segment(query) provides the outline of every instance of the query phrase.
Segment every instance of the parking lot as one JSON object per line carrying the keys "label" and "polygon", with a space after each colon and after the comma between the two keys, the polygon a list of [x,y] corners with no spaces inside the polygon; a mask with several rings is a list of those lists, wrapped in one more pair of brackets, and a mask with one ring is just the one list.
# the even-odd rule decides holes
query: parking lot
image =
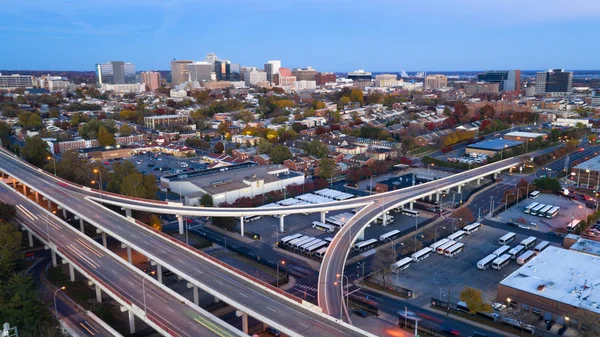
{"label": "parking lot", "polygon": [[[586,207],[584,203],[578,201],[574,201],[551,194],[541,194],[535,199],[527,199],[523,200],[518,204],[508,208],[506,212],[502,212],[498,214],[499,218],[505,221],[514,221],[526,225],[529,229],[541,231],[555,231],[559,229],[564,230],[569,222],[573,219],[584,220],[587,215],[594,211]],[[524,209],[534,201],[540,204],[551,205],[560,207],[558,215],[553,218],[548,218],[524,213]]]}
{"label": "parking lot", "polygon": [[[496,297],[497,285],[500,281],[520,267],[514,260],[500,270],[495,270],[490,267],[485,270],[479,270],[476,265],[482,259],[501,246],[497,242],[501,236],[507,233],[507,231],[483,225],[479,230],[462,238],[460,242],[464,243],[464,250],[455,257],[450,258],[433,252],[429,257],[419,262],[411,264],[409,268],[396,274],[389,273],[386,282],[410,289],[414,292],[414,304],[421,306],[428,305],[431,297],[447,300],[449,294],[451,301],[455,303],[459,300],[459,295],[465,286],[481,289],[484,301],[491,303]],[[527,236],[517,234],[515,240],[509,244],[512,248],[516,246]]]}

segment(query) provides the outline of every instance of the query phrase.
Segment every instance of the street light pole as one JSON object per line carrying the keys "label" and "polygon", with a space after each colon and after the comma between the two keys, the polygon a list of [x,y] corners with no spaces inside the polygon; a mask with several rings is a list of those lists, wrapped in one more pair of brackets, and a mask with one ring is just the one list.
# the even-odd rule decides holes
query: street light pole
{"label": "street light pole", "polygon": [[440,225],[436,227],[435,232],[435,241],[433,242],[437,242],[437,231],[440,227],[444,229],[445,231],[446,227],[444,226]]}
{"label": "street light pole", "polygon": [[142,278],[143,296],[144,313],[146,316],[147,312],[146,299],[145,282],[145,277]]}
{"label": "street light pole", "polygon": [[55,311],[55,315],[58,321],[59,319],[60,321],[58,314],[57,307],[56,296],[57,292],[61,290],[65,290],[67,288],[63,286],[55,290],[53,296]]}
{"label": "street light pole", "polygon": [[278,261],[277,266],[277,278],[276,285],[277,283],[277,288],[279,288],[279,266],[280,264],[285,265],[285,261],[281,260],[282,261]]}
{"label": "street light pole", "polygon": [[53,161],[54,170],[54,174],[55,176],[57,175],[56,170],[56,159],[53,157],[50,156],[46,158],[49,160],[52,159]]}
{"label": "street light pole", "polygon": [[[344,278],[346,279],[346,283],[347,287],[349,283],[348,277],[346,275],[342,274],[340,274],[335,275],[339,278],[341,277],[340,283],[342,291],[341,290],[342,300],[343,303],[343,295],[344,291],[343,282]],[[348,299],[349,293],[349,291],[346,291],[346,311],[350,310],[349,309],[348,305],[349,305]]]}
{"label": "street light pole", "polygon": [[[404,243],[400,242],[396,242],[392,244],[394,254],[394,258],[395,260],[397,256],[395,248],[397,244],[401,244],[399,245],[404,246]],[[363,269],[364,271],[364,267],[363,265]],[[364,272],[363,273],[364,275]]]}
{"label": "street light pole", "polygon": [[102,194],[103,190],[102,183],[102,175],[100,170],[99,169],[95,169],[94,168],[93,173],[97,173],[99,175],[99,179],[100,197],[100,202],[102,205]]}

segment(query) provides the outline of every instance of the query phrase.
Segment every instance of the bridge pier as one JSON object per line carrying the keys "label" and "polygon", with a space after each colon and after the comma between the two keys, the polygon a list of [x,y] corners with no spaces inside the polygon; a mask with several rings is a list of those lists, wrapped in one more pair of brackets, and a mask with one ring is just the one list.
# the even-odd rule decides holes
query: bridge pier
{"label": "bridge pier", "polygon": [[35,199],[36,203],[39,203],[40,201],[39,194],[40,193],[36,191],[34,195],[35,195]]}
{"label": "bridge pier", "polygon": [[124,211],[125,209],[126,217],[128,218],[132,218],[132,210],[130,209],[125,208]]}
{"label": "bridge pier", "polygon": [[413,210],[413,202],[410,202],[409,205],[409,209],[412,210]]}
{"label": "bridge pier", "polygon": [[496,171],[493,175],[493,178],[496,179],[497,179],[498,174]]}
{"label": "bridge pier", "polygon": [[23,193],[26,197],[27,195],[27,187],[26,185],[22,185],[23,189]]}
{"label": "bridge pier", "polygon": [[135,316],[133,312],[134,311],[129,310],[128,312],[129,324],[130,334],[134,334],[136,332],[135,323]]}
{"label": "bridge pier", "polygon": [[440,193],[436,193],[436,202],[439,202],[440,200]]}
{"label": "bridge pier", "polygon": [[244,236],[244,216],[240,216],[240,235],[243,236]]}
{"label": "bridge pier", "polygon": [[214,304],[215,303],[219,303],[220,301],[220,299],[219,298],[215,296],[213,299]]}
{"label": "bridge pier", "polygon": [[75,281],[75,273],[74,269],[73,264],[69,263],[69,267],[70,281],[73,282]]}
{"label": "bridge pier", "polygon": [[199,291],[198,287],[191,283],[189,281],[186,285],[187,288],[192,288],[193,292],[193,300],[196,305],[199,305]]}
{"label": "bridge pier", "polygon": [[360,230],[358,236],[358,240],[364,240],[364,232],[365,232],[364,228]]}
{"label": "bridge pier", "polygon": [[177,217],[179,229],[179,234],[182,235],[184,234],[184,220],[182,216],[178,215],[175,217]]}
{"label": "bridge pier", "polygon": [[51,253],[52,263],[53,267],[57,267],[57,260],[56,253],[55,251],[51,249]]}
{"label": "bridge pier", "polygon": [[243,333],[248,334],[248,314],[239,310],[236,310],[236,316],[239,317],[241,316],[242,318],[242,329]]}
{"label": "bridge pier", "polygon": [[131,247],[127,246],[127,257],[129,264],[132,264],[132,254]]}
{"label": "bridge pier", "polygon": [[477,186],[479,186],[481,183],[482,178],[478,178],[476,181]]}
{"label": "bridge pier", "polygon": [[280,217],[280,224],[279,229],[280,233],[284,233],[285,229],[284,228],[284,217],[286,217],[282,214]]}
{"label": "bridge pier", "polygon": [[52,204],[51,200],[48,199],[47,202],[49,212],[50,211],[52,210]]}
{"label": "bridge pier", "polygon": [[62,209],[63,217],[66,221],[67,218],[67,210],[63,207]]}
{"label": "bridge pier", "polygon": [[107,239],[105,231],[104,233],[103,231],[101,235],[102,237],[102,243],[105,248],[107,248]]}
{"label": "bridge pier", "polygon": [[28,237],[29,247],[33,247],[34,244],[32,232],[28,230],[27,233],[28,233]]}
{"label": "bridge pier", "polygon": [[326,222],[325,218],[326,220],[326,216],[327,212],[321,212],[320,214],[321,216],[320,215],[320,220],[323,224],[324,223]]}
{"label": "bridge pier", "polygon": [[158,282],[162,284],[163,283],[162,278],[163,274],[162,276],[162,266],[159,264],[157,264],[157,278]]}
{"label": "bridge pier", "polygon": [[101,289],[96,283],[95,286],[96,300],[98,303],[102,303],[102,294]]}
{"label": "bridge pier", "polygon": [[462,193],[462,184],[460,184],[457,186],[458,192],[458,193]]}
{"label": "bridge pier", "polygon": [[80,219],[80,230],[83,234],[84,232],[84,220],[80,218],[79,221]]}
{"label": "bridge pier", "polygon": [[388,213],[384,211],[383,213],[382,211],[382,225],[383,227],[387,226],[387,214],[385,213]]}

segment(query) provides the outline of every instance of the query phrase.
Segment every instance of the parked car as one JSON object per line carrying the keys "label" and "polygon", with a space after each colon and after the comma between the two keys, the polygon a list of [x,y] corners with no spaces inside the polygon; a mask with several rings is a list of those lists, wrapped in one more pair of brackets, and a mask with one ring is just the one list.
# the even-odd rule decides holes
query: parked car
{"label": "parked car", "polygon": [[367,315],[368,315],[366,311],[362,309],[356,309],[355,308],[354,313],[357,315],[361,317],[367,317]]}
{"label": "parked car", "polygon": [[266,328],[265,332],[269,334],[274,336],[279,337],[281,336],[281,332],[278,330],[270,326]]}

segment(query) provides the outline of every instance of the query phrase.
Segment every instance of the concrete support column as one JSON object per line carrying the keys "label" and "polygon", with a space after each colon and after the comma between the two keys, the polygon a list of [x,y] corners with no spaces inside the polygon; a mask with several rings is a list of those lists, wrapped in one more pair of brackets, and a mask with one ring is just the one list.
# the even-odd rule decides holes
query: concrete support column
{"label": "concrete support column", "polygon": [[413,202],[410,202],[409,205],[409,209],[412,210],[413,210]]}
{"label": "concrete support column", "polygon": [[52,203],[51,200],[48,200],[47,202],[48,206],[48,210],[51,211],[52,207]]}
{"label": "concrete support column", "polygon": [[40,199],[39,196],[39,192],[36,191],[35,194],[35,199],[36,203],[39,203]]}
{"label": "concrete support column", "polygon": [[285,231],[284,226],[284,215],[281,215],[280,218],[280,226],[279,230],[281,234],[282,233]]}
{"label": "concrete support column", "polygon": [[102,303],[102,295],[101,288],[96,284],[95,286],[96,300],[98,303]]}
{"label": "concrete support column", "polygon": [[162,276],[162,266],[159,264],[157,264],[157,270],[156,268],[157,274],[157,278],[158,282],[162,284],[163,283],[162,278],[163,274]]}
{"label": "concrete support column", "polygon": [[25,185],[21,186],[23,187],[23,193],[26,197],[27,195],[27,186]]}
{"label": "concrete support column", "polygon": [[126,217],[131,218],[132,216],[132,210],[130,209],[125,209]]}
{"label": "concrete support column", "polygon": [[320,221],[323,223],[327,222],[326,221],[326,216],[327,212],[322,212],[320,213],[321,215]]}
{"label": "concrete support column", "polygon": [[364,234],[365,230],[363,229],[361,230],[360,231],[358,236],[358,240],[364,240]]}
{"label": "concrete support column", "polygon": [[67,219],[67,211],[64,207],[62,210],[63,212],[62,211],[63,215],[63,218]]}
{"label": "concrete support column", "polygon": [[199,305],[199,288],[196,286],[194,286],[193,289],[193,299],[195,304],[198,305]]}
{"label": "concrete support column", "polygon": [[105,248],[107,248],[107,239],[105,231],[104,233],[103,231],[101,235],[102,237],[102,243]]}
{"label": "concrete support column", "polygon": [[439,202],[440,200],[440,193],[436,193],[436,202]]}
{"label": "concrete support column", "polygon": [[387,216],[386,212],[383,212],[382,215],[382,226],[385,226],[383,227],[387,226]]}
{"label": "concrete support column", "polygon": [[463,192],[462,191],[462,185],[459,185],[457,186],[458,192],[459,193]]}
{"label": "concrete support column", "polygon": [[80,230],[83,234],[84,232],[84,220],[80,218],[79,221],[80,219]]}
{"label": "concrete support column", "polygon": [[69,267],[70,281],[73,282],[75,281],[75,273],[74,269],[73,264],[70,264],[69,262]]}
{"label": "concrete support column", "polygon": [[28,235],[29,247],[33,247],[34,244],[32,232],[31,231],[27,231]]}
{"label": "concrete support column", "polygon": [[246,313],[239,310],[236,310],[236,316],[239,317],[241,316],[242,318],[242,329],[243,333],[248,334],[248,316]]}
{"label": "concrete support column", "polygon": [[130,334],[134,334],[136,332],[135,325],[135,317],[134,313],[130,310],[128,311],[129,323]]}
{"label": "concrete support column", "polygon": [[182,235],[184,234],[184,220],[182,216],[177,216],[179,228],[179,234]]}
{"label": "concrete support column", "polygon": [[132,263],[132,254],[131,247],[127,246],[127,255],[128,261],[131,265]]}
{"label": "concrete support column", "polygon": [[240,235],[243,236],[244,236],[244,216],[241,216],[240,219]]}
{"label": "concrete support column", "polygon": [[51,254],[52,262],[53,267],[56,267],[57,266],[57,262],[56,253],[54,250],[51,250]]}
{"label": "concrete support column", "polygon": [[496,171],[493,175],[494,179],[497,179],[498,174]]}
{"label": "concrete support column", "polygon": [[481,180],[483,179],[479,178],[478,178],[476,182],[476,183],[478,187],[481,183]]}
{"label": "concrete support column", "polygon": [[220,301],[220,299],[219,298],[215,296],[213,299],[214,304],[215,303],[219,303]]}

